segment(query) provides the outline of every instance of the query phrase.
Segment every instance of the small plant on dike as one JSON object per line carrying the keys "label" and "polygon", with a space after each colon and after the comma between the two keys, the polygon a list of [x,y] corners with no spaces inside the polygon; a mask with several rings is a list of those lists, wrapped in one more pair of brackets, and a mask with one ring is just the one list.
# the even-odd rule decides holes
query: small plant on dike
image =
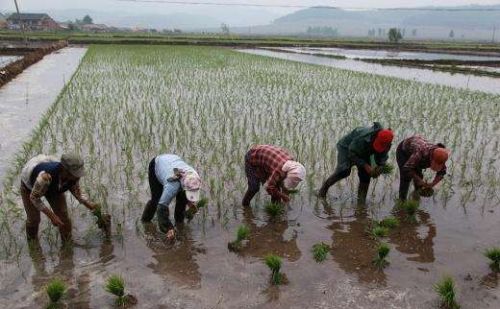
{"label": "small plant on dike", "polygon": [[129,294],[125,295],[125,284],[124,280],[121,276],[117,275],[112,275],[106,280],[105,289],[106,291],[118,297],[115,302],[117,306],[133,305],[137,303],[137,299],[132,295]]}
{"label": "small plant on dike", "polygon": [[455,299],[456,295],[455,286],[453,278],[446,276],[440,281],[434,285],[434,289],[439,295],[441,301],[442,307],[449,309],[456,309],[460,308]]}
{"label": "small plant on dike", "polygon": [[280,272],[282,261],[280,257],[270,254],[272,255],[267,255],[265,258],[265,264],[269,267],[272,272],[271,277],[271,281],[273,285],[278,285],[282,283],[283,276]]}
{"label": "small plant on dike", "polygon": [[284,209],[282,205],[278,203],[277,203],[270,202],[266,204],[265,209],[266,213],[272,218],[275,218],[280,215],[284,213]]}
{"label": "small plant on dike", "polygon": [[374,259],[373,261],[374,265],[380,269],[382,269],[388,265],[389,263],[386,259],[390,251],[390,247],[385,243],[380,243],[377,249],[377,254]]}
{"label": "small plant on dike", "polygon": [[52,279],[46,287],[46,291],[50,300],[50,304],[46,307],[49,308],[57,308],[59,303],[59,300],[62,298],[66,291],[66,287],[65,283],[61,280],[57,278],[53,279],[53,281]]}
{"label": "small plant on dike", "polygon": [[484,255],[489,259],[491,260],[491,262],[490,266],[494,271],[499,272],[500,272],[500,248],[494,247],[495,248],[491,248],[485,251]]}
{"label": "small plant on dike", "polygon": [[236,235],[236,240],[228,243],[228,249],[232,251],[238,251],[241,249],[241,245],[242,241],[248,239],[250,234],[250,229],[247,225],[242,225],[238,227]]}
{"label": "small plant on dike", "polygon": [[379,225],[387,228],[392,229],[396,228],[399,224],[399,220],[397,218],[390,216],[391,217],[384,218],[384,219],[380,221]]}
{"label": "small plant on dike", "polygon": [[405,212],[407,216],[410,221],[416,221],[416,213],[419,207],[419,205],[418,201],[412,200],[407,200],[399,203],[399,207]]}
{"label": "small plant on dike", "polygon": [[312,250],[313,256],[316,262],[321,262],[325,260],[328,254],[330,249],[328,245],[322,242],[321,243],[317,243],[313,245]]}
{"label": "small plant on dike", "polygon": [[387,227],[381,226],[375,226],[372,230],[372,235],[377,238],[382,237],[387,237],[389,233],[389,229]]}

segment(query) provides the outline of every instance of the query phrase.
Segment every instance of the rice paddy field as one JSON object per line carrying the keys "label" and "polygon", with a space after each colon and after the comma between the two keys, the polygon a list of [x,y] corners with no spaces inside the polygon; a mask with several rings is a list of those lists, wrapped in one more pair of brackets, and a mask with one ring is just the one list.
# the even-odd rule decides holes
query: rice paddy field
{"label": "rice paddy field", "polygon": [[[500,308],[499,274],[490,269],[484,250],[500,246],[500,96],[247,54],[224,48],[194,47],[94,45],[89,48],[79,68],[18,154],[4,180],[0,212],[0,297],[7,308],[30,308],[48,305],[45,287],[56,276],[66,283],[68,290],[62,301],[71,308],[111,308],[115,301],[104,289],[106,279],[113,274],[122,275],[128,292],[137,297],[139,308],[435,308],[441,307],[433,285],[446,275],[454,278],[458,302],[464,308]],[[432,198],[422,198],[413,221],[395,207],[399,172],[373,180],[366,205],[356,204],[357,177],[352,177],[330,188],[327,204],[319,201],[313,194],[336,165],[336,141],[356,126],[369,125],[376,120],[395,130],[396,140],[389,161],[395,166],[395,147],[403,138],[418,133],[453,150],[447,176]],[[60,154],[67,151],[79,152],[85,159],[88,172],[81,183],[91,197],[112,215],[112,238],[105,241],[90,212],[69,196],[75,245],[61,249],[57,230],[43,216],[40,234],[41,248],[29,250],[24,235],[25,215],[19,195],[19,170],[29,158],[40,153]],[[177,153],[198,170],[203,180],[203,195],[209,202],[192,221],[178,227],[178,240],[173,244],[166,243],[155,223],[141,224],[140,216],[149,196],[147,169],[149,161],[159,153]],[[244,156],[251,144],[272,143],[288,148],[307,169],[307,178],[282,215],[272,220],[263,209],[269,197],[263,192],[253,201],[251,209],[241,209],[241,199],[245,191]],[[371,230],[388,215],[398,218],[400,223],[380,238],[390,249],[384,269],[373,265],[380,242]],[[273,285],[264,258],[270,254],[280,256],[286,285]],[[250,229],[245,248],[235,253],[227,249],[242,223]],[[323,242],[329,250],[317,263],[312,245]]]}

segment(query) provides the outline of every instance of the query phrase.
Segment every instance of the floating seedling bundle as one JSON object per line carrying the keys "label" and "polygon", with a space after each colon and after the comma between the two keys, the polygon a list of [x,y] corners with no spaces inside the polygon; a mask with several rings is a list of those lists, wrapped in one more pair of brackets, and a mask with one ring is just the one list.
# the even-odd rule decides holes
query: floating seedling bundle
{"label": "floating seedling bundle", "polygon": [[280,257],[271,254],[265,257],[265,263],[269,268],[271,271],[271,283],[274,285],[279,285],[283,283],[284,281],[284,276],[285,275],[280,272],[282,264],[282,261]]}
{"label": "floating seedling bundle", "polygon": [[50,309],[54,309],[62,307],[60,301],[66,292],[66,284],[61,280],[57,278],[53,279],[52,279],[46,287],[46,292],[50,300],[50,304],[45,308]]}
{"label": "floating seedling bundle", "polygon": [[452,277],[447,276],[434,285],[434,289],[439,296],[443,308],[450,309],[456,309],[460,308],[456,300],[456,290],[454,281]]}
{"label": "floating seedling bundle", "polygon": [[313,245],[312,250],[313,256],[316,262],[322,262],[326,259],[328,254],[330,250],[330,247],[326,244],[322,242],[321,243],[317,243]]}
{"label": "floating seedling bundle", "polygon": [[373,261],[374,264],[377,268],[382,269],[386,267],[389,263],[386,259],[390,251],[390,247],[385,243],[380,243],[378,247],[377,248],[377,252],[375,257]]}

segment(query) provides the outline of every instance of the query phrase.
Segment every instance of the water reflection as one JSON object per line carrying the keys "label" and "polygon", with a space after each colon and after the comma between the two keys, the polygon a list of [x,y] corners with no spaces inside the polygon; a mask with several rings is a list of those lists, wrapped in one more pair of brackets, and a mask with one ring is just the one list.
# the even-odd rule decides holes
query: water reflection
{"label": "water reflection", "polygon": [[243,223],[250,228],[250,237],[248,243],[243,250],[239,253],[244,256],[249,256],[261,258],[269,254],[274,254],[293,262],[298,260],[301,256],[301,252],[296,243],[297,235],[294,231],[291,235],[287,235],[289,226],[287,220],[276,220],[262,225],[260,221],[257,220],[251,207],[246,207],[243,211]]}
{"label": "water reflection", "polygon": [[333,230],[331,255],[333,259],[345,272],[357,275],[359,281],[366,283],[374,283],[386,286],[386,276],[384,272],[376,268],[373,264],[373,258],[375,257],[378,242],[367,234],[367,230],[372,224],[372,220],[368,217],[367,208],[363,205],[357,205],[355,209],[353,217],[347,218],[336,216],[335,221],[328,228]]}
{"label": "water reflection", "polygon": [[429,213],[423,210],[419,210],[417,213],[418,222],[408,222],[406,219],[406,215],[400,212],[395,213],[400,222],[400,226],[392,232],[389,237],[391,243],[395,244],[395,249],[402,253],[410,255],[406,260],[424,263],[431,263],[435,261],[433,246],[434,246],[434,239],[436,236],[436,227],[434,223],[432,223]]}
{"label": "water reflection", "polygon": [[145,223],[144,226],[146,237],[148,239],[147,246],[154,252],[153,257],[158,263],[148,265],[155,273],[173,279],[178,284],[192,288],[201,288],[201,275],[199,271],[199,266],[196,261],[196,256],[200,253],[204,254],[206,249],[197,247],[192,237],[192,233],[189,226],[182,224],[177,224],[177,241],[172,245],[165,243],[165,235],[157,230],[157,226],[152,223]]}
{"label": "water reflection", "polygon": [[[58,252],[58,261],[51,272],[47,266],[48,261],[39,242],[35,241],[29,244],[29,254],[31,258],[34,272],[31,278],[33,288],[35,296],[34,303],[39,304],[45,304],[48,302],[45,291],[46,286],[53,278],[58,278],[65,282],[68,287],[67,294],[63,302],[67,302],[71,308],[90,308],[90,271],[84,271],[79,274],[75,274],[74,249],[74,245],[64,245]],[[102,241],[99,253],[99,263],[104,264],[114,258],[113,252],[114,248],[111,241]]]}

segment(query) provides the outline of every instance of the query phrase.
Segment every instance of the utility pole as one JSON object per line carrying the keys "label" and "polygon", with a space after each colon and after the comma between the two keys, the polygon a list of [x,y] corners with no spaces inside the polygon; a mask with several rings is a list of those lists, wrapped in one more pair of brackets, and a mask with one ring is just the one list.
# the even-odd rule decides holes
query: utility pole
{"label": "utility pole", "polygon": [[492,42],[493,44],[495,41],[495,35],[496,29],[496,25],[493,26]]}
{"label": "utility pole", "polygon": [[14,0],[15,5],[18,16],[18,20],[21,28],[21,31],[23,35],[25,43],[25,45],[28,45],[28,42],[24,27],[24,23],[21,20],[21,18],[19,8],[17,1],[18,0]]}

